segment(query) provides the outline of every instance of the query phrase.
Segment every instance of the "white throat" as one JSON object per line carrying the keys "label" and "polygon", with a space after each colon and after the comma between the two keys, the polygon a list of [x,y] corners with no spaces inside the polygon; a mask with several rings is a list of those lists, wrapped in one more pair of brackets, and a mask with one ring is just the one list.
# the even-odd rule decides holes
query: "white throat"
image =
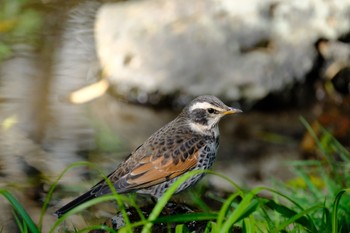
{"label": "white throat", "polygon": [[211,135],[213,132],[215,137],[219,136],[219,129],[218,124],[215,124],[214,127],[210,127],[210,125],[205,125],[193,122],[190,122],[189,124],[192,130],[201,134],[210,135]]}

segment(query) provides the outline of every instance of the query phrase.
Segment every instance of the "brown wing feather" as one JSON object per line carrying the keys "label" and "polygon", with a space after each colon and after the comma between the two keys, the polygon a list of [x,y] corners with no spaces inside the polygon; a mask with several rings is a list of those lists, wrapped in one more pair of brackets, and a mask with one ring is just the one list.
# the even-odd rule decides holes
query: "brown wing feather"
{"label": "brown wing feather", "polygon": [[196,166],[199,152],[197,150],[194,154],[185,160],[179,160],[179,162],[175,164],[173,159],[169,159],[165,164],[162,164],[164,158],[160,157],[154,160],[152,160],[150,156],[140,161],[140,165],[138,166],[120,179],[115,184],[116,189],[118,190],[118,186],[122,187],[123,190],[120,189],[120,191],[125,192],[138,188],[145,188],[153,186],[165,181],[166,180],[172,179],[192,169]]}

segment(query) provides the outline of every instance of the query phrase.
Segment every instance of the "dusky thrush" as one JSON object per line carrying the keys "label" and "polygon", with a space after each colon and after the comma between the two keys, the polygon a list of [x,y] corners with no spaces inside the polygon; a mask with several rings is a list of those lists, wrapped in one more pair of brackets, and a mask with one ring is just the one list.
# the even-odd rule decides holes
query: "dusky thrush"
{"label": "dusky thrush", "polygon": [[[158,198],[182,175],[188,171],[202,169],[202,170],[209,169],[212,165],[215,159],[219,143],[219,131],[218,124],[221,118],[226,115],[241,112],[241,110],[226,106],[218,97],[205,95],[196,98],[186,106],[178,116],[172,121],[154,133],[140,146],[127,157],[108,177],[111,182],[118,193],[127,193],[132,191],[143,194],[148,194],[154,197]],[[111,192],[110,188],[104,179],[94,186],[88,191],[67,204],[55,212],[59,217],[73,208],[91,199]],[[204,173],[194,175],[179,186],[175,193],[180,192],[193,185],[202,178]]]}

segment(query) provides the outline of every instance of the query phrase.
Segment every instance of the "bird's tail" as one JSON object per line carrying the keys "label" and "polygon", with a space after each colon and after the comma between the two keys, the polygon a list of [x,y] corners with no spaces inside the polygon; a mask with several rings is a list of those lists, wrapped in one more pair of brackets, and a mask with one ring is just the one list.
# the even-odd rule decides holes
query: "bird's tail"
{"label": "bird's tail", "polygon": [[91,191],[89,191],[83,194],[67,204],[62,207],[55,212],[55,213],[58,217],[62,217],[61,216],[75,207],[79,205],[96,197]]}

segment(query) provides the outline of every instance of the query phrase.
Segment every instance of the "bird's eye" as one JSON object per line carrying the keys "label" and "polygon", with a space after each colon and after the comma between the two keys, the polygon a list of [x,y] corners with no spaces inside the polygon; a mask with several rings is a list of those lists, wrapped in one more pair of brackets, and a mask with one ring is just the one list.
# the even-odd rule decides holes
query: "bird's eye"
{"label": "bird's eye", "polygon": [[208,113],[210,113],[211,114],[215,112],[216,111],[212,108],[208,108],[210,109],[207,109]]}

